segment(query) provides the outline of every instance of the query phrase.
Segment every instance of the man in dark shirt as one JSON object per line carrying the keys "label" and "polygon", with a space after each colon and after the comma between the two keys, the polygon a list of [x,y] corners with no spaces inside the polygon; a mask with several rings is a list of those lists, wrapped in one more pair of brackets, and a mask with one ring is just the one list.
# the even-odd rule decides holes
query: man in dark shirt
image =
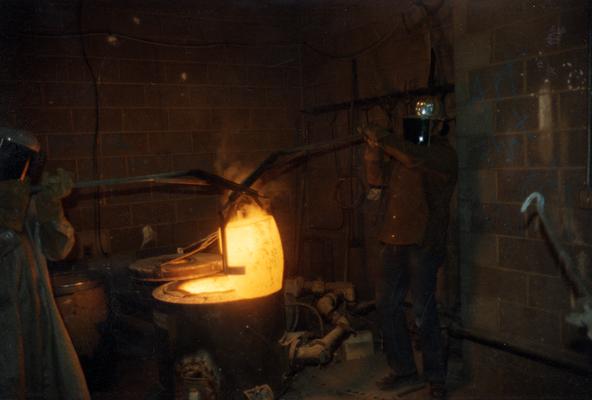
{"label": "man in dark shirt", "polygon": [[[378,239],[384,244],[382,274],[376,286],[377,307],[384,340],[384,348],[391,372],[377,383],[378,387],[385,390],[421,383],[416,367],[403,306],[406,295],[410,291],[413,307],[413,313],[418,330],[422,352],[424,377],[430,382],[432,398],[445,398],[444,386],[446,371],[435,298],[437,270],[444,261],[446,254],[446,236],[449,217],[449,207],[457,176],[457,155],[445,137],[447,130],[444,121],[434,119],[429,122],[429,139],[422,145],[423,138],[416,143],[400,138],[380,127],[366,127],[362,129],[369,146],[366,153],[368,181],[372,186],[386,186],[386,209]],[[381,170],[377,165],[383,159],[388,162],[390,174],[384,183],[379,175]],[[379,141],[385,134],[387,139]]]}

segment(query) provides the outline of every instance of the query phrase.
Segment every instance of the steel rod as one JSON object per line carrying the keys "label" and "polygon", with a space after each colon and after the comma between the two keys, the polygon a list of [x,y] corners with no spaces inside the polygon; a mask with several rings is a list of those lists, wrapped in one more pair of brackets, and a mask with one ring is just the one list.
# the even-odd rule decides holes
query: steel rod
{"label": "steel rod", "polygon": [[[152,183],[175,184],[202,186],[213,186],[251,195],[252,196],[259,196],[258,192],[246,186],[234,182],[217,175],[202,170],[194,169],[196,170],[176,171],[138,176],[117,178],[98,180],[80,181],[74,183],[73,188],[79,189],[103,186],[115,186],[136,183]],[[35,193],[41,190],[43,186],[37,185],[32,187],[31,191]]]}
{"label": "steel rod", "polygon": [[538,362],[555,367],[569,370],[577,374],[588,376],[592,375],[592,370],[590,366],[578,363],[570,360],[566,358],[556,357],[521,346],[511,344],[505,341],[482,334],[469,329],[451,326],[448,329],[449,334],[454,337],[467,340],[519,356]]}
{"label": "steel rod", "polygon": [[[453,84],[436,85],[432,88],[421,88],[405,91],[397,91],[381,96],[364,98],[354,101],[354,107],[369,107],[386,101],[393,100],[403,99],[408,97],[432,95],[441,95],[455,92],[455,85]],[[302,110],[301,112],[314,115],[343,110],[350,109],[352,105],[351,101],[345,102],[319,106]]]}

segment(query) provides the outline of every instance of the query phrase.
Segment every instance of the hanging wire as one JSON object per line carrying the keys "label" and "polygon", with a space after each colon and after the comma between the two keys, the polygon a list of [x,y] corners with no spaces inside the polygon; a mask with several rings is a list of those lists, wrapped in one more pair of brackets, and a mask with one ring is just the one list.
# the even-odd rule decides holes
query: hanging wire
{"label": "hanging wire", "polygon": [[[86,66],[90,74],[93,86],[94,106],[94,115],[95,119],[93,136],[92,157],[92,166],[94,179],[99,180],[99,158],[100,136],[100,107],[98,81],[97,76],[89,60],[83,35],[77,35],[80,39],[81,49],[82,55]],[[101,235],[101,219],[101,189],[97,186],[94,193],[93,213],[95,232],[95,239],[98,249],[104,257],[108,255],[103,246]],[[78,10],[78,23],[79,31],[83,32],[82,24],[84,0],[80,0]]]}
{"label": "hanging wire", "polygon": [[251,47],[270,46],[285,47],[298,45],[297,43],[283,42],[263,42],[254,44],[239,42],[215,42],[193,43],[189,42],[185,43],[179,42],[158,40],[148,39],[119,32],[109,31],[82,31],[78,32],[57,33],[43,32],[34,32],[22,31],[18,33],[21,36],[44,38],[57,38],[61,39],[94,37],[101,36],[114,37],[161,47],[186,48],[194,48],[198,49],[220,47],[228,46],[231,47]]}

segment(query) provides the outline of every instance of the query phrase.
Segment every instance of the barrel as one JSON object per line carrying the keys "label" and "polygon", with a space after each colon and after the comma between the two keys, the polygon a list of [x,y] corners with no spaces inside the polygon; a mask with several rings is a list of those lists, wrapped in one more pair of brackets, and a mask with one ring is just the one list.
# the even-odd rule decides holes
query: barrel
{"label": "barrel", "polygon": [[96,276],[87,271],[74,271],[54,274],[52,278],[52,284],[57,305],[75,348],[80,358],[94,358],[102,339],[102,326],[108,319],[108,304],[104,286],[101,280]]}

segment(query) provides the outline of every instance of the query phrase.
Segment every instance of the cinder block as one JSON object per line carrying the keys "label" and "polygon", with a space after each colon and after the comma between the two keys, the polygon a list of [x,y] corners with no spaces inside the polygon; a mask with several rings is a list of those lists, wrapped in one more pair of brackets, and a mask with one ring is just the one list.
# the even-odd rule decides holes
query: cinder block
{"label": "cinder block", "polygon": [[152,197],[151,196],[152,188],[144,183],[132,184],[122,185],[106,188],[103,191],[103,196],[107,205],[127,205],[135,203],[143,203]]}
{"label": "cinder block", "polygon": [[[114,229],[110,229],[110,245],[112,253],[118,253],[126,251],[134,251],[139,249],[142,242],[142,238],[141,227],[130,227],[132,228]],[[149,244],[148,247],[153,246],[153,244]]]}
{"label": "cinder block", "polygon": [[514,271],[491,268],[473,268],[470,271],[465,267],[461,285],[462,293],[467,293],[469,297],[503,300],[526,305],[527,301],[528,287],[527,274]]}
{"label": "cinder block", "polygon": [[93,83],[44,83],[42,86],[44,104],[48,106],[64,106],[87,107],[94,106],[95,101]]}
{"label": "cinder block", "polygon": [[561,93],[559,97],[560,107],[559,125],[561,129],[578,128],[585,128],[586,122],[586,110],[587,104],[585,91],[576,91],[574,92],[569,92]]}
{"label": "cinder block", "polygon": [[173,170],[179,170],[202,169],[208,171],[219,173],[221,171],[214,171],[214,154],[184,154],[182,155],[176,155],[173,159]]}
{"label": "cinder block", "polygon": [[16,114],[17,119],[16,123],[18,127],[28,130],[34,133],[72,133],[72,120],[71,111],[68,109],[43,109],[31,108],[29,109],[21,109],[17,115]]}
{"label": "cinder block", "polygon": [[145,99],[144,86],[140,85],[103,84],[99,88],[99,94],[100,104],[102,108],[109,107],[136,107],[145,105]]}
{"label": "cinder block", "polygon": [[183,109],[173,109],[169,111],[169,130],[184,131],[205,130],[212,129],[212,114],[210,110],[200,109],[201,110]]}
{"label": "cinder block", "polygon": [[160,23],[163,36],[178,38],[188,38],[191,32],[191,20],[188,16],[174,15],[159,15]]}
{"label": "cinder block", "polygon": [[478,67],[482,67],[490,63],[491,59],[492,45],[492,36],[490,32],[483,32],[457,38],[454,43],[454,64],[456,69],[463,70],[472,69]]}
{"label": "cinder block", "polygon": [[488,136],[493,134],[494,130],[494,119],[493,104],[490,102],[472,102],[464,106],[458,106],[456,116],[457,114],[457,134],[460,136]]}
{"label": "cinder block", "polygon": [[500,303],[500,327],[502,333],[518,339],[530,341],[539,345],[554,347],[561,345],[561,323],[559,314],[543,311],[539,309],[506,302]]}
{"label": "cinder block", "polygon": [[537,97],[525,97],[499,101],[496,103],[495,122],[496,132],[504,133],[507,132],[533,131],[539,129],[539,103]]}
{"label": "cinder block", "polygon": [[577,167],[581,167],[586,165],[587,154],[586,153],[587,135],[586,131],[577,129],[579,130],[571,130],[559,132],[559,150],[558,161],[561,166]]}
{"label": "cinder block", "polygon": [[504,268],[552,276],[558,276],[560,272],[560,268],[547,242],[543,240],[539,240],[512,238],[499,238],[499,265]]}
{"label": "cinder block", "polygon": [[193,134],[193,141],[194,147],[193,151],[200,154],[209,153],[213,153],[218,150],[218,146],[221,140],[221,135],[216,131],[202,131]]}
{"label": "cinder block", "polygon": [[108,205],[101,208],[101,224],[104,229],[118,228],[125,227],[131,225],[131,216],[130,207],[126,205]]}
{"label": "cinder block", "polygon": [[93,168],[93,161],[90,157],[88,158],[83,158],[74,160],[76,164],[77,180],[94,180],[95,178]]}
{"label": "cinder block", "polygon": [[485,99],[515,96],[519,95],[523,93],[524,79],[524,64],[520,61],[472,70],[469,72],[470,88],[470,96],[473,101],[477,101]]}
{"label": "cinder block", "polygon": [[142,82],[146,82],[155,83],[165,81],[165,76],[164,67],[162,64],[152,61],[148,61],[140,60],[142,61],[130,60],[120,60],[120,80],[123,82],[137,83]]}
{"label": "cinder block", "polygon": [[268,129],[272,130],[279,129],[289,129],[293,126],[295,121],[291,120],[291,117],[286,109],[257,109],[251,111],[251,127],[254,129]]}
{"label": "cinder block", "polygon": [[135,225],[149,225],[165,223],[169,224],[175,222],[175,210],[173,205],[169,202],[147,202],[143,204],[136,204],[131,206],[132,222]]}
{"label": "cinder block", "polygon": [[178,222],[197,220],[211,218],[216,216],[218,204],[215,200],[196,201],[195,199],[191,199],[187,200],[177,200],[175,203],[177,219]]}
{"label": "cinder block", "polygon": [[216,85],[237,86],[245,85],[249,83],[249,72],[247,67],[238,65],[220,65],[208,64],[208,76],[207,80],[208,84]]}
{"label": "cinder block", "polygon": [[527,165],[537,167],[558,167],[562,166],[581,167],[585,165],[587,154],[587,136],[585,131],[580,129],[560,131],[541,131],[527,135]]}
{"label": "cinder block", "polygon": [[561,183],[561,187],[560,191],[562,196],[562,203],[567,207],[576,207],[579,203],[579,193],[586,183],[586,171],[582,166],[581,168],[560,170]]}
{"label": "cinder block", "polygon": [[294,131],[285,130],[287,131],[277,130],[279,131],[268,132],[267,138],[268,142],[268,148],[271,150],[275,150],[284,149],[292,147],[296,145],[296,137]]}
{"label": "cinder block", "polygon": [[127,159],[124,157],[108,157],[106,158],[101,158],[99,161],[99,168],[100,176],[105,179],[128,177]]}
{"label": "cinder block", "polygon": [[151,133],[148,135],[149,145],[149,151],[152,153],[161,155],[166,154],[175,154],[188,153],[192,152],[193,147],[192,138],[192,134],[189,132],[179,133],[181,132],[161,132],[159,133]]}
{"label": "cinder block", "polygon": [[288,69],[276,67],[277,68],[259,67],[250,67],[248,70],[248,83],[253,86],[260,87],[285,87],[287,82],[287,77]]}
{"label": "cinder block", "polygon": [[552,277],[540,275],[531,275],[529,278],[529,294],[528,305],[533,307],[556,312],[561,311],[566,312],[570,310],[570,284],[562,277]]}
{"label": "cinder block", "polygon": [[132,108],[128,109],[124,109],[122,113],[123,119],[123,131],[145,131],[166,130],[168,125],[166,110],[155,108],[141,108],[135,109]]}
{"label": "cinder block", "polygon": [[[184,59],[188,61],[199,63],[215,63],[217,64],[232,63],[236,60],[233,60],[232,55],[239,51],[236,48],[228,49],[224,46],[217,46],[217,47],[193,49],[184,49]],[[248,48],[244,49],[248,51]]]}
{"label": "cinder block", "polygon": [[166,80],[168,83],[187,84],[202,84],[207,82],[207,76],[208,68],[206,64],[190,63],[166,63]]}
{"label": "cinder block", "polygon": [[481,297],[477,294],[476,296],[469,294],[465,296],[462,309],[462,313],[463,325],[472,328],[479,329],[490,332],[499,332],[499,304],[500,300],[496,298],[487,298]]}
{"label": "cinder block", "polygon": [[177,246],[184,246],[195,242],[206,235],[200,234],[199,225],[197,221],[188,221],[184,222],[177,223],[173,225],[173,244]]}
{"label": "cinder block", "polygon": [[[106,156],[113,156],[120,155],[125,156],[146,154],[148,151],[148,144],[147,135],[142,133],[137,134],[106,134],[101,136],[101,142],[102,154]],[[88,137],[92,140],[92,136]]]}
{"label": "cinder block", "polygon": [[125,32],[131,35],[148,38],[156,38],[161,35],[161,16],[159,15],[140,12],[136,9],[127,11],[121,10],[113,10],[112,17],[112,26],[114,31]]}
{"label": "cinder block", "polygon": [[458,143],[459,164],[461,168],[477,169],[504,168],[523,166],[525,161],[524,148],[524,137],[521,135],[497,135],[489,137],[471,137],[459,138]]}
{"label": "cinder block", "polygon": [[498,201],[516,202],[519,203],[525,200],[530,193],[537,191],[545,195],[547,200],[557,204],[558,199],[557,195],[559,183],[558,182],[558,172],[550,170],[502,170],[498,171],[497,187],[498,187]]}
{"label": "cinder block", "polygon": [[241,130],[250,128],[250,109],[244,109],[234,108],[232,109],[216,109],[212,110],[212,128],[218,130],[235,132]]}
{"label": "cinder block", "polygon": [[[578,244],[592,244],[592,229],[590,229],[592,222],[592,216],[589,210],[587,210],[576,208],[571,208],[569,209],[563,209],[562,220],[563,226],[563,235],[571,242]],[[591,268],[589,264],[587,268]]]}
{"label": "cinder block", "polygon": [[[94,132],[95,126],[95,109],[73,109],[72,112],[74,132],[81,133],[87,133]],[[116,132],[122,130],[122,117],[120,109],[104,108],[100,110],[99,117],[99,126],[100,132]]]}
{"label": "cinder block", "polygon": [[200,86],[196,87],[194,86],[190,88],[190,102],[192,106],[201,107],[206,106],[213,105],[211,98],[210,100],[212,88],[205,86]]}
{"label": "cinder block", "polygon": [[526,228],[526,222],[525,217],[521,214],[518,206],[513,204],[484,203],[482,204],[475,204],[470,217],[470,231],[476,233],[493,233],[505,235],[521,237],[525,236]]}
{"label": "cinder block", "polygon": [[166,172],[171,170],[172,166],[171,156],[167,155],[158,155],[156,156],[143,156],[129,157],[128,160],[130,176],[138,176]]}
{"label": "cinder block", "polygon": [[12,69],[15,78],[19,80],[30,81],[56,81],[57,75],[55,59],[46,57],[34,57],[22,57],[17,68]]}
{"label": "cinder block", "polygon": [[495,202],[497,199],[497,178],[496,171],[483,169],[478,171],[468,170],[464,170],[460,171],[458,188],[460,199],[473,202]]}
{"label": "cinder block", "polygon": [[52,135],[48,137],[48,158],[53,159],[69,159],[90,158],[92,155],[92,151],[94,140],[93,135]]}
{"label": "cinder block", "polygon": [[580,47],[585,46],[587,33],[587,20],[584,3],[579,5],[581,6],[571,10],[562,12],[560,16],[560,24],[558,27],[558,32],[560,35],[560,46],[563,48]]}
{"label": "cinder block", "polygon": [[[550,37],[556,30],[559,25],[559,21],[558,14],[551,14],[529,22],[528,29],[524,29],[524,22],[519,22],[501,27],[494,32],[494,61],[503,61],[516,58],[546,53],[553,50],[553,47],[549,45]],[[517,19],[515,17],[508,20],[512,21]],[[498,8],[499,4],[495,3],[495,7]]]}

